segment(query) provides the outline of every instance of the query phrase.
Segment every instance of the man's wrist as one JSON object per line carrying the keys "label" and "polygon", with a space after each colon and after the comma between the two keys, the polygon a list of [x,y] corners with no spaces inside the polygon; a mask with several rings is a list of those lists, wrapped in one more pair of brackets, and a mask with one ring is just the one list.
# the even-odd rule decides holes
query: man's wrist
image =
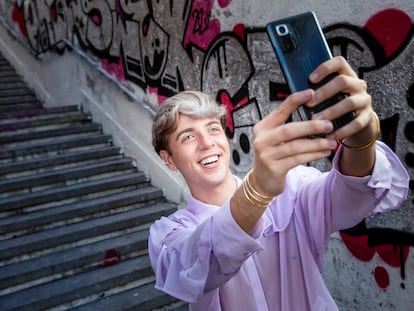
{"label": "man's wrist", "polygon": [[[349,144],[344,141],[347,139],[343,139],[340,143],[346,148],[354,150],[363,150],[367,149],[373,145],[374,145],[376,140],[377,140],[381,132],[380,122],[379,118],[375,112],[374,111],[372,112],[375,123],[376,130],[375,128],[375,134],[371,134],[371,138],[369,138],[366,142],[357,144]],[[372,132],[372,131],[373,130],[369,131]]]}

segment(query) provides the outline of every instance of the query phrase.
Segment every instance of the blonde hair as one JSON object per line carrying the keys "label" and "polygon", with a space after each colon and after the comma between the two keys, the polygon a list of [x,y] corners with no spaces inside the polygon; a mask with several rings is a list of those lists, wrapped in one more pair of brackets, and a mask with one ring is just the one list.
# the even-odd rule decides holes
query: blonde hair
{"label": "blonde hair", "polygon": [[161,150],[166,150],[170,153],[168,142],[169,135],[177,129],[179,114],[184,114],[196,118],[204,118],[217,117],[221,122],[222,127],[225,128],[226,124],[226,110],[224,106],[216,104],[217,102],[202,92],[196,91],[183,91],[169,98],[161,105],[154,118],[152,129],[152,143],[155,150],[159,155]]}

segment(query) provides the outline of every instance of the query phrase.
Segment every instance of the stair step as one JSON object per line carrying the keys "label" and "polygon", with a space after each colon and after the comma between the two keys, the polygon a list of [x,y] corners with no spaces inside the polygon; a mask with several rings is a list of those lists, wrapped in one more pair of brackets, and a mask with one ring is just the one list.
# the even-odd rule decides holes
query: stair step
{"label": "stair step", "polygon": [[73,112],[79,112],[78,106],[72,105],[70,106],[54,107],[48,108],[44,108],[41,106],[37,106],[32,109],[28,109],[24,110],[20,109],[19,106],[15,106],[15,109],[11,109],[7,111],[0,112],[0,120],[12,119],[16,119],[29,118],[41,115],[49,115],[54,114],[59,115],[64,113]]}
{"label": "stair step", "polygon": [[46,157],[32,159],[9,163],[0,163],[0,175],[19,173],[23,174],[25,172],[43,169],[49,167],[53,167],[56,169],[64,165],[71,165],[81,164],[88,161],[101,161],[111,157],[118,157],[121,155],[119,147],[108,146],[106,147],[102,147],[98,149],[93,149]]}
{"label": "stair step", "polygon": [[11,111],[25,110],[38,108],[42,106],[40,102],[36,101],[38,102],[23,103],[15,104],[16,103],[4,104],[0,105],[0,113]]}
{"label": "stair step", "polygon": [[94,135],[87,137],[76,138],[60,139],[56,139],[56,142],[49,142],[45,143],[43,142],[30,144],[28,143],[22,146],[15,147],[9,148],[4,148],[0,149],[0,160],[9,159],[15,159],[21,157],[25,157],[30,156],[35,154],[39,155],[59,151],[61,154],[63,150],[70,150],[78,148],[86,147],[90,148],[94,145],[100,144],[104,144],[109,145],[113,138],[109,135],[105,135],[101,134],[99,135]]}
{"label": "stair step", "polygon": [[8,105],[12,104],[27,103],[36,102],[39,100],[33,95],[16,95],[18,96],[14,96],[0,97],[0,105],[4,105],[2,104]]}
{"label": "stair step", "polygon": [[5,89],[1,87],[0,88],[0,97],[17,96],[28,95],[35,96],[35,94],[30,89],[26,88],[21,88]]}
{"label": "stair step", "polygon": [[133,162],[129,159],[125,158],[107,162],[92,164],[59,170],[55,170],[47,172],[13,178],[9,178],[0,180],[0,194],[22,189],[27,188],[28,190],[34,187],[38,187],[46,185],[53,185],[57,183],[66,183],[76,180],[106,173],[111,173],[118,172],[118,174],[125,173],[126,170],[136,169]]}
{"label": "stair step", "polygon": [[0,78],[6,77],[6,78],[10,76],[18,76],[16,72],[11,65],[7,66],[3,66],[2,70],[0,70]]}
{"label": "stair step", "polygon": [[50,127],[52,125],[66,126],[75,123],[80,123],[88,121],[90,122],[91,118],[90,116],[82,113],[76,112],[71,113],[66,113],[58,116],[40,115],[37,117],[33,117],[28,120],[20,120],[8,122],[0,123],[0,132],[13,131],[25,129],[31,129],[44,126]]}
{"label": "stair step", "polygon": [[[178,308],[166,308],[164,306],[179,302],[176,298],[167,295],[155,288],[155,283],[153,282],[137,287],[133,288],[111,296],[102,298],[96,301],[70,309],[73,311],[93,311],[100,310],[123,311],[132,311],[136,310],[145,311],[150,311],[164,307],[159,310],[178,310]],[[189,310],[188,307],[182,306],[180,310],[184,311]]]}
{"label": "stair step", "polygon": [[100,125],[95,123],[90,123],[92,124],[79,125],[63,127],[64,128],[40,130],[32,132],[18,133],[17,134],[13,133],[5,135],[0,135],[0,144],[11,144],[20,143],[26,141],[31,141],[45,139],[49,139],[53,137],[76,135],[79,135],[87,133],[100,133],[102,129]]}
{"label": "stair step", "polygon": [[11,66],[11,65],[7,59],[2,56],[0,60],[0,65],[4,66],[6,65]]}
{"label": "stair step", "polygon": [[35,252],[51,249],[58,247],[62,248],[66,244],[79,243],[83,240],[88,240],[119,231],[124,231],[128,228],[136,228],[141,225],[148,224],[165,215],[167,211],[171,211],[171,204],[163,203],[159,203],[154,205],[145,206],[132,210],[68,225],[58,227],[24,236],[22,236],[11,239],[0,241],[0,260],[8,260],[15,257],[31,254]]}
{"label": "stair step", "polygon": [[130,260],[124,261],[112,266],[98,269],[66,279],[59,280],[0,297],[0,309],[4,311],[13,310],[29,310],[33,311],[40,310],[45,310],[60,305],[81,299],[89,296],[102,294],[114,287],[118,287],[152,275],[152,269],[151,269],[148,256],[144,255]]}
{"label": "stair step", "polygon": [[26,85],[24,82],[20,81],[14,81],[16,82],[9,81],[11,82],[5,81],[7,82],[0,82],[0,89],[3,90],[11,90],[24,88],[30,90]]}
{"label": "stair step", "polygon": [[[28,109],[24,110],[20,109],[12,110],[12,109],[0,113],[0,119],[2,123],[6,122],[4,120],[14,119],[26,117],[30,117],[38,115],[44,113],[44,109],[40,107],[35,107],[32,109]],[[18,106],[15,107],[18,108]]]}
{"label": "stair step", "polygon": [[21,194],[0,199],[0,212],[14,211],[18,209],[19,213],[24,207],[31,207],[42,204],[67,200],[67,199],[90,195],[90,194],[112,190],[118,189],[129,186],[135,186],[147,180],[143,173],[132,173],[128,174],[124,174],[120,176],[115,176],[72,185],[49,189],[32,193]]}
{"label": "stair step", "polygon": [[14,70],[10,63],[6,60],[5,59],[1,59],[0,62],[0,68],[2,71],[7,70]]}
{"label": "stair step", "polygon": [[61,278],[68,275],[76,275],[91,269],[91,268],[104,265],[105,256],[107,251],[114,250],[120,260],[129,259],[130,253],[134,253],[147,248],[148,229],[135,232],[85,245],[67,249],[35,258],[0,267],[0,289],[6,289],[9,293],[13,291],[13,287],[26,283],[28,288],[31,282],[48,278]]}
{"label": "stair step", "polygon": [[3,70],[0,70],[0,81],[7,81],[17,79],[17,78],[21,80],[21,77],[10,67],[3,67]]}
{"label": "stair step", "polygon": [[[117,193],[92,199],[79,201],[23,214],[19,214],[12,216],[0,218],[0,234],[4,235],[9,234],[17,235],[16,232],[27,230],[31,232],[36,232],[40,230],[44,227],[53,224],[69,223],[87,217],[95,213],[105,214],[112,213],[121,208],[125,209],[129,206],[136,208],[155,200],[160,200],[162,193],[161,189],[142,185],[142,187],[134,190]],[[171,207],[171,213],[175,210]]]}
{"label": "stair step", "polygon": [[12,76],[4,77],[0,77],[0,85],[4,83],[12,83],[21,82],[22,78],[16,75],[10,75]]}
{"label": "stair step", "polygon": [[81,165],[90,161],[94,161],[96,163],[113,158],[113,159],[121,157],[121,148],[112,146],[98,148],[85,150],[81,151],[56,155],[32,159],[24,160],[8,163],[0,163],[0,175],[14,174],[27,175],[34,171],[37,172],[50,167],[57,169],[63,166],[68,166]]}

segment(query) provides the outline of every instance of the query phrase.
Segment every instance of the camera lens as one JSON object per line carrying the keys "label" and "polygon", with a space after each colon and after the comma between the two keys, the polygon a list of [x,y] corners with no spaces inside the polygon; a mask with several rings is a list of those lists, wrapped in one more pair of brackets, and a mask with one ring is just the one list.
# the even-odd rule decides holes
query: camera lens
{"label": "camera lens", "polygon": [[289,32],[287,25],[283,24],[279,25],[276,26],[276,31],[279,36],[284,36],[288,34]]}

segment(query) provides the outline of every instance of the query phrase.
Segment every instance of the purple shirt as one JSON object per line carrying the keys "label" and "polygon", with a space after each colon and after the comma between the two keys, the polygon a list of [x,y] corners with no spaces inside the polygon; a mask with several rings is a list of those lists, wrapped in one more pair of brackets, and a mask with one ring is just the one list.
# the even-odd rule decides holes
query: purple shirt
{"label": "purple shirt", "polygon": [[257,224],[253,233],[249,236],[240,228],[231,215],[229,201],[223,206],[207,205],[190,196],[187,207],[157,221],[150,227],[149,253],[156,276],[156,288],[191,304],[189,310],[232,310],[239,311],[312,310],[339,310],[327,289],[321,274],[325,251],[330,235],[336,231],[354,226],[369,215],[398,207],[407,196],[409,176],[396,155],[383,143],[377,141],[376,161],[372,175],[360,178],[342,175],[338,170],[338,162],[342,149],[338,149],[331,172],[322,173],[313,167],[299,166],[289,171],[285,190],[267,209]]}

